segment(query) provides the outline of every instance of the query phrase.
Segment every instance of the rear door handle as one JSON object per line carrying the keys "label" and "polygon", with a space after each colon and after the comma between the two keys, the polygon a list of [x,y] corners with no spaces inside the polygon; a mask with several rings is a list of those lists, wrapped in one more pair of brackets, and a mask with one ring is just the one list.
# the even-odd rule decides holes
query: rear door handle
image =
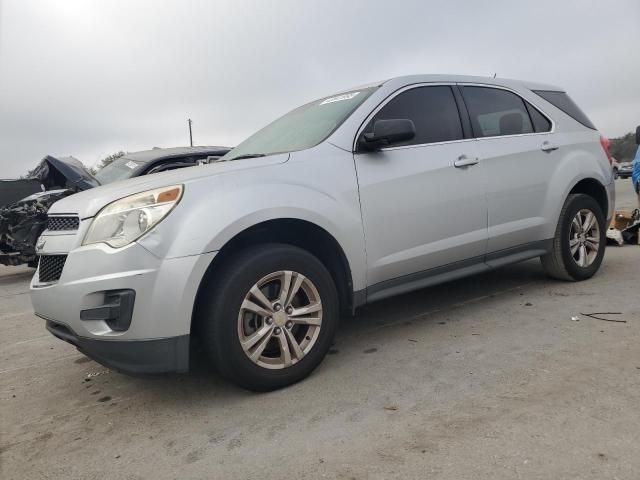
{"label": "rear door handle", "polygon": [[554,145],[551,143],[547,141],[546,141],[542,143],[541,150],[548,153],[553,151],[558,150],[559,147]]}
{"label": "rear door handle", "polygon": [[471,158],[466,156],[467,155],[462,155],[458,157],[458,159],[454,162],[454,166],[457,168],[462,168],[478,164],[480,160],[476,157]]}

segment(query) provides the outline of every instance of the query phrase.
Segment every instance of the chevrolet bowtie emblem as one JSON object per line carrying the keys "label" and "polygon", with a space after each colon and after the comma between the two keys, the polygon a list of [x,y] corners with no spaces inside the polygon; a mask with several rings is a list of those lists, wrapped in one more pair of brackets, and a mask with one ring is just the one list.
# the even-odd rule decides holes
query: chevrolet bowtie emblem
{"label": "chevrolet bowtie emblem", "polygon": [[36,251],[41,251],[44,247],[46,243],[46,240],[44,239],[39,239],[36,245]]}

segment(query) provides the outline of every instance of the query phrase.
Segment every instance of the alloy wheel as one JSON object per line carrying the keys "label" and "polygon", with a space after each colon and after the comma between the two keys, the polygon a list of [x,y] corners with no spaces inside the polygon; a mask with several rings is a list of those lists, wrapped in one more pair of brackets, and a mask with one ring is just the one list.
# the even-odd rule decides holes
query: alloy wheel
{"label": "alloy wheel", "polygon": [[310,279],[297,272],[285,270],[271,273],[260,279],[245,295],[238,316],[238,338],[245,353],[251,361],[262,367],[272,369],[281,369],[289,367],[299,362],[310,352],[318,338],[322,324],[322,303],[317,288]]}
{"label": "alloy wheel", "polygon": [[590,266],[595,260],[598,254],[600,247],[600,228],[595,214],[590,209],[581,209],[576,214],[572,221],[569,236],[569,246],[572,257],[578,266],[585,268]]}

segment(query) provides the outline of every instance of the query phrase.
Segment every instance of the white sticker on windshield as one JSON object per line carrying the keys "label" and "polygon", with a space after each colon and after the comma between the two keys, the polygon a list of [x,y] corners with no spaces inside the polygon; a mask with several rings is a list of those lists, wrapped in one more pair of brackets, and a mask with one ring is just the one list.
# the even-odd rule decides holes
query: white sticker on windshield
{"label": "white sticker on windshield", "polygon": [[137,163],[136,163],[132,161],[128,161],[125,165],[126,166],[130,169],[133,169],[137,167],[138,166]]}
{"label": "white sticker on windshield", "polygon": [[332,103],[340,101],[352,99],[360,93],[359,91],[355,92],[352,92],[339,95],[338,96],[330,97],[322,101],[320,104],[321,105]]}

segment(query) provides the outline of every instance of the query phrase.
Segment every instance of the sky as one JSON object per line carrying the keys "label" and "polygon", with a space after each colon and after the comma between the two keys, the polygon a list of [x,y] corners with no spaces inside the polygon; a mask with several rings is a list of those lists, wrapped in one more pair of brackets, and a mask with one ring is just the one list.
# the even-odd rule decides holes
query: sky
{"label": "sky", "polygon": [[615,137],[633,130],[640,122],[640,1],[532,1],[318,0],[145,1],[141,0],[0,0],[0,178],[13,178],[25,173],[46,155],[72,155],[91,166],[113,152],[188,145],[187,118],[193,119],[194,145],[234,145],[274,119],[301,104],[352,87],[400,75],[419,73],[452,73],[524,79],[563,86],[606,136]]}

